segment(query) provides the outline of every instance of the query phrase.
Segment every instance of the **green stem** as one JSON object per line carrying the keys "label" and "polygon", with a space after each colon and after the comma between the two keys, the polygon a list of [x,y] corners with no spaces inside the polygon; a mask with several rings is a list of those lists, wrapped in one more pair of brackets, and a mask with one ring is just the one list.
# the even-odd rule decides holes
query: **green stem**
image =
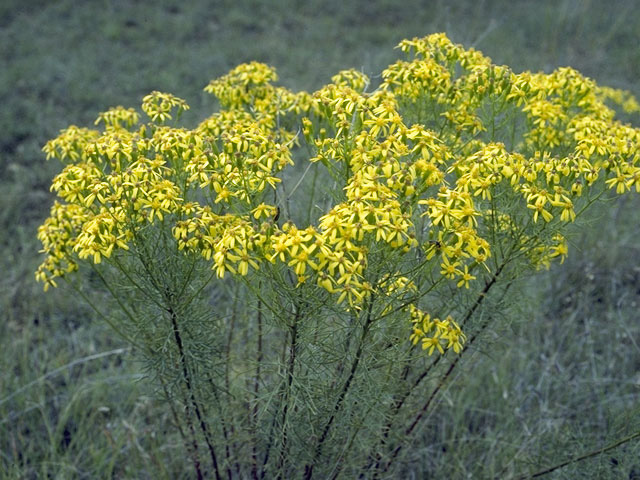
{"label": "green stem", "polygon": [[536,472],[534,474],[522,476],[517,480],[525,480],[540,477],[571,464],[576,463],[595,456],[600,455],[616,448],[637,438],[640,438],[640,430],[611,444],[590,452],[588,452],[572,459],[563,462]]}
{"label": "green stem", "polygon": [[[162,377],[158,375],[158,378],[162,386],[167,402],[169,405],[175,424],[188,452],[191,452],[194,465],[198,465],[195,470],[197,471],[199,467],[199,462],[197,458],[192,450],[192,445],[190,445],[181,424],[175,405],[174,398],[170,394],[166,383]],[[193,435],[193,430],[191,432]]]}
{"label": "green stem", "polygon": [[[66,278],[62,277],[83,299],[115,332],[125,340],[142,351],[148,351],[148,349],[140,344],[134,339],[119,329],[117,325],[96,307],[89,297],[79,288]],[[101,279],[113,297],[118,303],[120,307],[127,316],[132,322],[135,322],[133,315],[124,306],[102,277],[99,275]]]}
{"label": "green stem", "polygon": [[[411,424],[404,432],[407,437],[410,435],[418,424],[441,389],[445,384],[463,355],[475,341],[478,337],[489,325],[489,321],[486,321],[480,328],[466,343],[464,348],[451,364],[446,372],[423,406],[420,411]],[[504,261],[499,267],[490,280],[486,282],[485,286],[476,299],[474,303],[461,320],[460,325],[464,325],[473,315],[485,300],[490,290],[494,285],[508,262]],[[408,397],[427,376],[428,372],[444,357],[440,356],[414,381],[412,386],[407,390],[395,409],[392,415],[395,417],[405,402]],[[385,472],[388,470],[402,448],[402,443],[393,450],[391,458],[387,463],[383,471]],[[378,473],[382,458],[378,452],[375,468],[374,478],[376,478]],[[391,426],[383,436],[382,445],[385,445]],[[507,289],[509,288],[511,284],[507,284]]]}
{"label": "green stem", "polygon": [[261,365],[263,360],[262,329],[262,302],[259,301],[257,308],[257,348],[256,369],[256,373],[253,392],[254,396],[254,405],[251,411],[250,418],[250,423],[252,431],[252,480],[258,480],[257,459],[257,435],[258,399],[259,388],[261,376]]}
{"label": "green stem", "polygon": [[198,296],[211,281],[215,275],[215,272],[212,272],[205,282],[203,283],[201,287],[196,290],[191,296],[185,299],[184,303],[187,304],[191,303],[192,300]]}
{"label": "green stem", "polygon": [[[118,269],[127,279],[140,293],[148,298],[152,303],[161,308],[164,306],[156,299],[144,288],[137,283],[132,277],[129,273],[127,269],[114,257],[112,260]],[[96,270],[94,265],[94,270],[98,271]]]}
{"label": "green stem", "polygon": [[[236,324],[237,316],[238,294],[239,286],[236,282],[236,289],[233,302],[231,319],[230,322],[225,351],[225,374],[224,379],[226,391],[231,394],[230,376],[231,374],[230,370],[232,362],[231,356],[231,352],[233,340],[233,336]],[[226,445],[227,458],[231,457],[230,452],[231,446],[234,452],[237,451],[237,445],[235,441],[230,446],[228,441]],[[233,415],[230,424],[230,428],[231,434],[235,434],[234,430]]]}
{"label": "green stem", "polygon": [[[268,442],[265,449],[265,453],[262,464],[262,470],[260,476],[260,480],[262,480],[266,477],[268,463],[275,438],[274,432],[276,426],[279,408],[276,408],[271,421],[267,436]],[[289,343],[285,340],[282,346],[282,352],[280,358],[280,365],[284,364]],[[277,395],[280,398],[285,387],[282,383]]]}
{"label": "green stem", "polygon": [[290,344],[286,386],[284,404],[281,423],[282,425],[282,441],[278,459],[278,478],[282,478],[282,474],[288,449],[288,425],[287,425],[292,383],[293,383],[295,364],[298,345],[298,331],[300,316],[300,309],[296,306],[294,321],[290,331]]}
{"label": "green stem", "polygon": [[[220,416],[220,420],[221,428],[224,440],[225,450],[225,454],[227,462],[227,466],[226,470],[228,479],[232,480],[231,463],[231,455],[229,433],[226,425],[227,421],[224,416],[221,406],[220,398],[218,394],[218,389],[210,376],[209,378],[209,384],[212,389],[215,402],[218,408],[218,412]],[[236,461],[235,466],[236,471],[240,476],[240,466]],[[205,406],[202,404],[204,416],[208,417]]]}
{"label": "green stem", "polygon": [[317,164],[314,164],[314,170],[311,188],[311,191],[309,197],[309,204],[307,214],[307,224],[311,225],[311,217],[314,197],[315,197],[316,186],[318,174],[318,168]]}
{"label": "green stem", "polygon": [[[183,343],[177,321],[177,313],[170,307],[166,309],[170,316],[174,337],[178,350],[183,376],[189,395],[189,399],[198,421],[201,430],[204,436],[213,464],[216,480],[221,480],[216,454],[210,438],[209,432],[205,421],[201,413],[198,402],[196,400],[194,390],[186,361]],[[189,418],[190,427],[193,432],[193,426]],[[197,450],[197,442],[196,447]]]}
{"label": "green stem", "polygon": [[325,441],[334,422],[353,381],[363,353],[366,337],[372,324],[374,319],[372,313],[374,300],[373,296],[369,301],[366,320],[364,324],[357,350],[348,376],[336,400],[330,417],[325,425],[323,431],[316,444],[313,457],[311,462],[305,466],[304,479],[309,480],[312,478],[314,467],[322,452],[322,448]]}

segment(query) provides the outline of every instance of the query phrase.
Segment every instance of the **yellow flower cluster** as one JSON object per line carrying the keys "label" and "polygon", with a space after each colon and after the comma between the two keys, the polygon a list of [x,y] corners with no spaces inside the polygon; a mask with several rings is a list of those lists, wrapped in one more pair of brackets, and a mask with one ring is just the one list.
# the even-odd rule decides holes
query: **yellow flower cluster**
{"label": "yellow flower cluster", "polygon": [[[122,108],[117,108],[100,115],[98,121],[105,122],[105,131],[101,132],[70,127],[62,131],[60,136],[45,145],[44,150],[49,157],[56,157],[68,164],[53,180],[52,189],[64,203],[55,202],[51,216],[40,228],[38,234],[47,257],[35,276],[45,283],[45,288],[55,284],[55,279],[74,269],[78,259],[90,258],[97,264],[110,257],[116,248],[126,249],[133,239],[136,227],[157,220],[162,221],[165,215],[177,211],[181,205],[183,192],[174,181],[179,179],[173,175],[180,162],[180,156],[190,149],[189,145],[197,142],[197,136],[188,131],[159,126],[151,130],[144,126],[133,132],[129,129],[135,125],[136,114]],[[179,108],[185,108],[180,102]]]}
{"label": "yellow flower cluster", "polygon": [[366,90],[370,83],[368,76],[361,72],[354,69],[342,70],[337,74],[331,77],[332,83],[339,86],[347,86],[360,93],[362,93]]}
{"label": "yellow flower cluster", "polygon": [[247,64],[243,64],[233,69],[226,75],[218,79],[212,81],[205,87],[205,91],[216,96],[224,108],[231,109],[253,104],[257,101],[259,102],[269,97],[274,87],[271,83],[277,81],[278,77],[276,71],[272,68],[265,64],[257,62],[252,62]]}
{"label": "yellow flower cluster", "polygon": [[185,249],[198,253],[208,260],[213,260],[213,268],[219,277],[223,277],[227,270],[233,274],[246,275],[250,267],[257,269],[260,258],[256,256],[256,251],[263,248],[268,238],[264,233],[260,234],[255,231],[250,221],[241,217],[229,214],[223,215],[215,214],[210,207],[192,204],[185,206],[185,213],[189,212],[188,218],[177,222],[173,230],[173,236],[177,239],[180,250]]}
{"label": "yellow flower cluster", "polygon": [[[257,62],[240,65],[224,76],[212,81],[205,87],[205,91],[217,97],[222,107],[228,110],[240,110],[248,107],[258,119],[264,120],[265,117],[273,122],[277,116],[285,114],[292,111],[296,113],[308,111],[311,99],[308,93],[304,92],[294,93],[284,87],[276,87],[272,83],[278,80],[277,72],[267,65]],[[269,126],[274,127],[273,123]]]}
{"label": "yellow flower cluster", "polygon": [[[504,256],[510,242],[538,268],[567,255],[567,243],[561,233],[564,224],[574,221],[578,212],[607,187],[619,193],[640,188],[640,130],[619,123],[606,100],[622,106],[627,111],[639,110],[636,100],[624,92],[601,87],[568,67],[549,74],[514,73],[507,67],[495,65],[479,52],[452,43],[444,34],[404,41],[398,46],[408,57],[383,71],[381,85],[369,93],[370,79],[354,69],[338,73],[329,84],[312,95],[275,86],[276,70],[257,62],[241,65],[204,88],[219,99],[222,109],[191,130],[162,125],[172,114],[189,108],[182,99],[157,91],[143,98],[142,109],[152,121],[141,125],[136,110],[118,107],[101,114],[96,122],[105,124],[103,132],[71,126],[44,147],[46,154],[68,163],[51,185],[59,198],[38,234],[47,256],[36,277],[47,285],[73,270],[83,258],[98,263],[138,241],[138,232],[149,224],[170,228],[179,248],[205,257],[220,278],[228,273],[243,276],[267,262],[290,269],[299,284],[313,282],[349,309],[359,309],[376,296],[385,295],[392,278],[402,278],[420,260],[431,273],[431,280],[470,290],[480,268],[490,270],[489,260],[498,253]],[[283,170],[305,155],[302,146],[314,151],[310,162],[322,164],[335,182],[334,202],[308,225],[297,225],[289,218],[278,220],[280,211],[277,196]],[[461,350],[465,337],[453,319],[431,318],[415,301],[405,310],[413,325],[412,340],[430,351]],[[387,280],[381,282],[377,262],[380,258],[393,259]]]}
{"label": "yellow flower cluster", "polygon": [[232,199],[239,199],[249,203],[269,185],[273,188],[281,180],[274,175],[292,163],[289,145],[278,142],[264,122],[258,122],[243,110],[232,115],[228,112],[220,115],[214,115],[197,128],[198,134],[207,139],[206,146],[195,146],[189,153],[189,158],[184,168],[189,175],[189,181],[203,189],[207,188],[216,194],[215,203],[228,202]]}
{"label": "yellow flower cluster", "polygon": [[97,125],[102,122],[103,122],[107,128],[111,128],[118,129],[123,127],[130,128],[137,124],[139,120],[139,113],[132,108],[126,109],[122,106],[118,106],[100,114],[94,123]]}
{"label": "yellow flower cluster", "polygon": [[[152,121],[161,123],[168,119],[172,118],[170,113],[176,106],[178,115],[183,111],[188,110],[189,108],[185,101],[171,94],[155,91],[143,98],[142,109],[151,119]],[[125,118],[130,118],[136,113],[126,115],[129,112],[123,112]],[[131,125],[135,123],[134,121]]]}
{"label": "yellow flower cluster", "polygon": [[412,329],[409,339],[413,345],[421,344],[423,350],[428,350],[428,354],[432,355],[436,350],[441,354],[448,350],[453,349],[457,354],[461,351],[466,340],[466,336],[450,314],[444,320],[433,316],[417,307],[411,300],[418,291],[417,286],[405,276],[392,277],[385,275],[379,285],[378,293],[386,297],[389,305],[381,312],[386,315],[391,311],[394,305],[408,305],[401,310],[410,318]]}
{"label": "yellow flower cluster", "polygon": [[39,229],[38,236],[43,245],[43,250],[47,255],[44,261],[36,272],[36,279],[43,282],[45,291],[51,286],[57,287],[55,279],[66,275],[78,269],[78,264],[74,257],[73,251],[78,233],[82,231],[82,226],[89,216],[84,208],[79,205],[60,204],[57,200],[52,207],[50,215]]}
{"label": "yellow flower cluster", "polygon": [[457,323],[449,315],[446,319],[433,318],[427,313],[412,305],[410,306],[410,315],[413,326],[413,332],[410,337],[413,344],[421,343],[422,349],[427,350],[430,356],[436,348],[441,354],[444,353],[444,349],[453,349],[456,353],[460,352],[465,341],[466,337]]}

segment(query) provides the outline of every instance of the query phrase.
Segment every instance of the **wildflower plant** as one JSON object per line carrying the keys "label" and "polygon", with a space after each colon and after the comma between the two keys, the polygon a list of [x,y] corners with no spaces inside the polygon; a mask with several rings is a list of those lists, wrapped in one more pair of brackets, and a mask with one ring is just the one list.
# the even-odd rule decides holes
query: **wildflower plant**
{"label": "wildflower plant", "polygon": [[[219,100],[220,110],[191,130],[176,125],[187,102],[170,94],[154,92],[142,99],[146,122],[136,110],[117,107],[98,116],[99,130],[70,126],[43,149],[66,165],[51,185],[58,198],[38,234],[46,258],[35,275],[48,289],[64,279],[91,303],[119,334],[134,344],[159,392],[166,400],[197,478],[374,478],[390,474],[415,458],[410,445],[433,407],[434,399],[465,353],[491,325],[515,278],[564,260],[568,252],[567,230],[590,205],[612,192],[640,191],[640,130],[616,121],[613,104],[629,112],[640,110],[633,96],[600,85],[567,67],[549,74],[511,71],[474,50],[454,44],[443,33],[399,43],[405,57],[384,70],[375,88],[367,76],[355,70],[342,71],[316,93],[294,92],[276,85],[276,71],[256,61],[238,67],[204,88]],[[109,292],[118,306],[108,314],[75,276],[76,269],[85,273],[80,277]]]}

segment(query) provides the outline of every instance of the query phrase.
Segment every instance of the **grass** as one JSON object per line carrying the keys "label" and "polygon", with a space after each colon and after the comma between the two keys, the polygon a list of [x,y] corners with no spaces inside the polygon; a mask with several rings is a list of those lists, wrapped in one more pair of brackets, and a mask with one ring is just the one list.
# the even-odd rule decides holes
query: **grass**
{"label": "grass", "polygon": [[[68,287],[43,294],[32,275],[39,262],[36,228],[46,216],[52,198],[47,185],[60,166],[44,162],[40,147],[68,124],[90,125],[99,112],[113,105],[137,106],[142,96],[155,88],[186,98],[192,108],[184,120],[193,125],[213,109],[213,100],[201,90],[208,81],[244,61],[259,60],[277,67],[283,84],[295,89],[314,90],[340,69],[354,67],[373,74],[397,57],[393,47],[401,39],[445,30],[453,40],[478,49],[517,70],[548,70],[568,64],[603,83],[640,93],[640,18],[632,0],[610,2],[604,12],[597,1],[510,2],[503,0],[468,2],[433,1],[427,9],[418,1],[312,2],[192,2],[42,2],[4,1],[0,7],[0,105],[0,409],[0,478],[179,478],[186,471],[168,413],[141,379],[141,370],[123,344]],[[408,478],[513,478],[606,445],[640,428],[640,327],[637,314],[640,299],[639,198],[626,197],[594,214],[586,237],[576,236],[568,263],[520,285],[527,301],[517,309],[504,312],[487,351],[476,351],[440,399],[436,415],[417,444],[424,460],[409,467]],[[640,478],[640,442],[636,441],[552,473],[548,478]]]}

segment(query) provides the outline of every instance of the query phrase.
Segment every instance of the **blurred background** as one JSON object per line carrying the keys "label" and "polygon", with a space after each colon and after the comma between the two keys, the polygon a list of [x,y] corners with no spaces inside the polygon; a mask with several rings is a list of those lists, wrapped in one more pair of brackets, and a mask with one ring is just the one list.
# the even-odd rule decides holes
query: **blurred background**
{"label": "blurred background", "polygon": [[[183,122],[192,127],[214,111],[214,98],[201,91],[207,83],[242,62],[257,60],[276,67],[282,84],[295,90],[315,91],[341,69],[354,67],[373,77],[400,55],[394,48],[401,39],[444,31],[454,42],[479,49],[496,63],[509,65],[515,70],[546,71],[568,64],[602,84],[640,93],[640,5],[635,0],[446,1],[237,0],[219,1],[90,1],[2,0],[0,12],[0,478],[180,478],[184,459],[168,413],[141,379],[143,374],[124,345],[68,287],[43,293],[33,276],[40,261],[36,227],[46,218],[53,199],[48,186],[61,165],[45,161],[41,146],[68,125],[91,126],[98,113],[114,105],[138,107],[143,96],[153,90],[172,92],[192,105]],[[573,238],[568,262],[523,283],[524,297],[492,333],[491,347],[474,353],[447,390],[415,447],[424,451],[424,462],[411,466],[415,478],[511,478],[598,448],[640,431],[640,198],[634,193],[600,207]],[[603,454],[554,472],[547,478],[595,478],[640,479],[640,443],[637,439]],[[640,127],[640,117],[622,118]]]}

